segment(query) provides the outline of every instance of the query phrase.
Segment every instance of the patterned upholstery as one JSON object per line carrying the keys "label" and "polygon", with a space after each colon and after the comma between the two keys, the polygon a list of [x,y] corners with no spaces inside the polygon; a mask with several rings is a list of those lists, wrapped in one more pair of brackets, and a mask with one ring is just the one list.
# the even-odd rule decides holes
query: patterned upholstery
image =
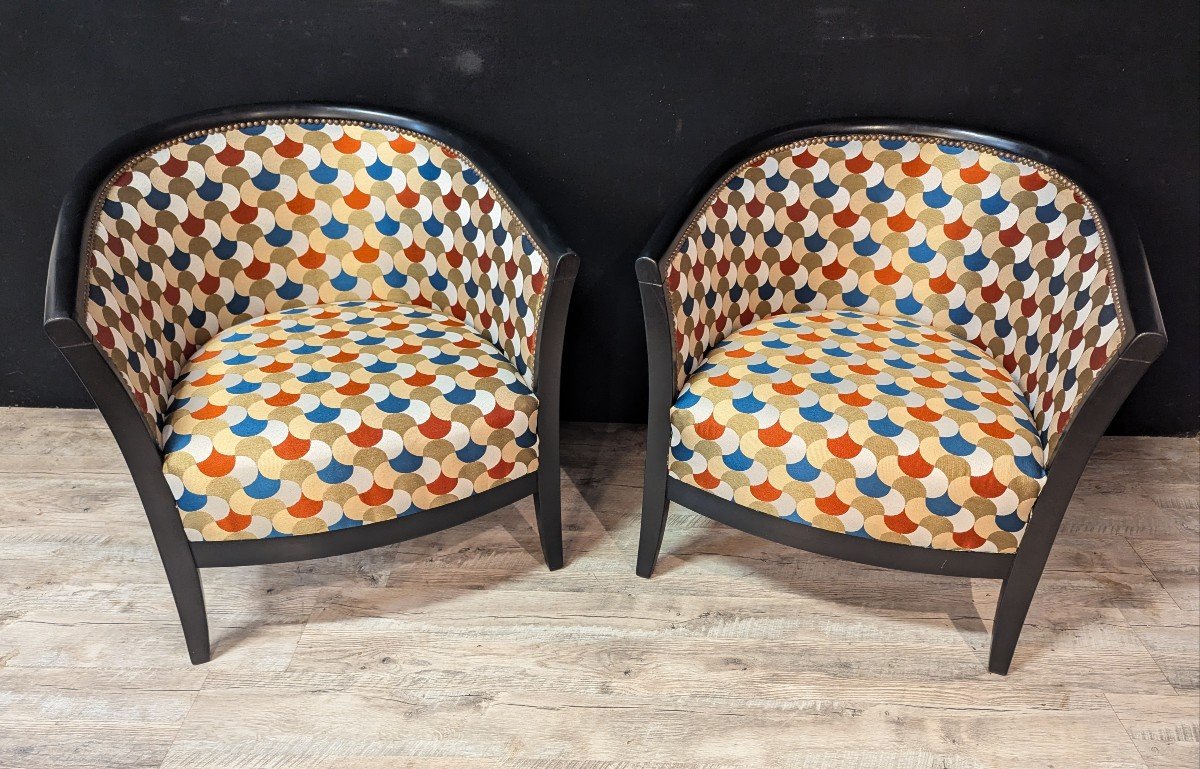
{"label": "patterned upholstery", "polygon": [[292,307],[353,300],[383,300],[434,309],[461,320],[506,353],[524,383],[531,381],[536,330],[547,272],[546,260],[506,202],[466,158],[426,137],[383,126],[275,121],[215,129],[162,145],[124,165],[103,190],[95,215],[81,302],[88,329],[141,408],[157,438],[171,388],[188,358],[218,332],[253,318]]}
{"label": "patterned upholstery", "polygon": [[664,282],[672,306],[676,332],[678,388],[703,364],[707,351],[737,329],[772,314],[839,308],[911,320],[949,332],[989,352],[1029,397],[1035,425],[1048,446],[1047,463],[1073,410],[1125,338],[1106,239],[1091,203],[1073,183],[1047,167],[978,146],[914,137],[852,137],[809,139],[759,155],[731,173],[704,204],[664,263]]}
{"label": "patterned upholstery", "polygon": [[279,311],[229,328],[206,342],[188,363],[174,393],[164,431],[164,470],[190,538],[208,540],[244,539],[315,533],[391,519],[453,502],[537,470],[536,398],[510,357],[455,317],[410,306],[369,300]]}
{"label": "patterned upholstery", "polygon": [[1009,552],[1016,550],[1043,480],[1043,448],[1024,398],[1008,373],[982,350],[950,334],[911,321],[847,311],[809,312],[778,315],[749,324],[727,336],[692,374],[672,410],[671,474],[683,481],[750,508],[822,529],[885,541],[940,549]]}

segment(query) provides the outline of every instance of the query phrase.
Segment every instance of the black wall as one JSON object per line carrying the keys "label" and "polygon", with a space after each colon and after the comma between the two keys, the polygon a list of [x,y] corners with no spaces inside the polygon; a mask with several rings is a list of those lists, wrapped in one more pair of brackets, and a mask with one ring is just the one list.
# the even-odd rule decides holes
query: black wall
{"label": "black wall", "polygon": [[1197,296],[1198,230],[1198,24],[1196,2],[1062,1],[954,2],[874,0],[856,2],[573,2],[569,0],[258,0],[238,3],[3,0],[0,14],[0,405],[88,406],[88,398],[40,330],[44,270],[57,205],[77,168],[102,144],[144,123],[205,108],[257,101],[320,100],[368,104],[424,114],[473,134],[496,153],[584,260],[572,310],[565,367],[565,416],[570,419],[643,421],[645,365],[632,258],[658,216],[712,156],[741,138],[784,123],[856,116],[910,117],[1014,134],[1082,160],[1119,189],[1139,219],[1172,344],[1116,420],[1116,432],[1171,434],[1200,429]]}

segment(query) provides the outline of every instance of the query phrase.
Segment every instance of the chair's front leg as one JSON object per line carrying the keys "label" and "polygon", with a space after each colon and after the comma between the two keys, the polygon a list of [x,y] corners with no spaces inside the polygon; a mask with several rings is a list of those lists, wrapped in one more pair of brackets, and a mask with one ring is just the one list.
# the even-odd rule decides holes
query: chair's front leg
{"label": "chair's front leg", "polygon": [[538,445],[539,459],[534,503],[542,550],[548,568],[553,571],[563,567],[560,464],[560,384],[562,352],[568,308],[579,261],[574,253],[566,252],[557,257],[552,266],[536,348],[539,352],[534,374],[538,399]]}
{"label": "chair's front leg", "polygon": [[178,613],[190,659],[193,664],[202,664],[211,660],[211,652],[206,610],[199,571],[188,540],[180,523],[179,514],[165,483],[152,482],[143,484],[147,487],[142,497],[151,529],[168,581]]}
{"label": "chair's front leg", "polygon": [[669,428],[664,419],[652,419],[647,430],[641,529],[636,571],[640,577],[650,578],[661,548],[669,505],[666,490],[668,468]]}
{"label": "chair's front leg", "polygon": [[193,664],[207,663],[211,658],[211,651],[206,611],[199,571],[196,567],[189,553],[185,563],[180,558],[168,556],[160,547],[160,552],[178,613],[190,659]]}
{"label": "chair's front leg", "polygon": [[1007,675],[1028,611],[1044,570],[1053,543],[1064,515],[1075,483],[1071,483],[1064,496],[1061,487],[1056,487],[1048,494],[1044,493],[1031,515],[1030,526],[1018,550],[1009,574],[1003,581],[994,618],[988,668],[990,672]]}
{"label": "chair's front leg", "polygon": [[988,666],[988,671],[1001,675],[1007,675],[1024,622],[1039,580],[1039,576],[1011,575],[1002,584],[996,613],[994,619]]}
{"label": "chair's front leg", "polygon": [[539,460],[539,468],[537,472],[537,490],[534,495],[535,512],[542,551],[548,568],[552,571],[562,568],[564,564],[562,533],[560,477],[557,445],[551,453],[541,449],[543,453]]}
{"label": "chair's front leg", "polygon": [[189,542],[180,523],[179,512],[162,476],[150,477],[154,472],[134,463],[134,478],[138,485],[147,517],[168,581],[178,613],[190,659],[193,664],[202,664],[211,660],[211,652],[206,610],[199,571]]}
{"label": "chair's front leg", "polygon": [[562,541],[559,424],[558,385],[557,381],[543,389],[538,415],[538,464],[534,502],[541,547],[546,564],[551,571],[562,568],[564,561]]}
{"label": "chair's front leg", "polygon": [[48,331],[57,344],[68,333],[62,351],[92,396],[109,426],[125,459],[137,489],[163,565],[179,616],[192,664],[206,663],[211,659],[210,640],[200,577],[189,541],[184,531],[174,497],[163,474],[161,457],[157,443],[146,428],[142,413],[119,382],[111,365],[104,360],[98,347],[90,343],[77,343],[70,335],[83,335],[84,331],[71,321],[60,319],[46,322]]}
{"label": "chair's front leg", "polygon": [[675,392],[675,378],[672,323],[657,263],[644,255],[636,261],[636,267],[645,323],[649,387],[644,484],[640,540],[636,569],[638,575],[647,578],[651,575],[661,547],[668,512],[667,483],[671,424],[670,412]]}

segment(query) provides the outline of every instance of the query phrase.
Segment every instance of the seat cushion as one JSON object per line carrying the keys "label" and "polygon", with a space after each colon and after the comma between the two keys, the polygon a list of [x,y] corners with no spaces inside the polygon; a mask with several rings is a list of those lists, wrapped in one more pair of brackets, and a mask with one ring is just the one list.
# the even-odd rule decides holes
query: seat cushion
{"label": "seat cushion", "polygon": [[942,331],[904,320],[849,312],[808,312],[773,316],[738,330],[716,346],[688,379],[672,410],[671,474],[678,479],[755,510],[831,531],[896,543],[950,550],[1012,552],[1017,548],[1044,479],[1042,438],[1035,431],[1028,405],[1008,374],[983,350]]}
{"label": "seat cushion", "polygon": [[534,471],[537,467],[536,398],[505,354],[457,319],[412,306],[373,301],[340,303],[276,312],[222,331],[195,352],[175,386],[164,430],[164,469],[190,539],[227,540],[310,534],[388,520],[449,504]]}

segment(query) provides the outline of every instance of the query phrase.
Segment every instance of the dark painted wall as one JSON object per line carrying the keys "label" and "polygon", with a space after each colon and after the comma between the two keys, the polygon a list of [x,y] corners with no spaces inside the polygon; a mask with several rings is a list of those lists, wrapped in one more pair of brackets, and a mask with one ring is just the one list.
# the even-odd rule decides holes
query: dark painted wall
{"label": "dark painted wall", "polygon": [[683,191],[707,160],[737,139],[781,124],[849,116],[893,116],[947,122],[1011,133],[1076,157],[1116,184],[1137,211],[1172,343],[1117,419],[1115,432],[1175,433],[1200,429],[1197,308],[1198,212],[1197,10],[1194,2],[962,2],[629,2],[357,0],[258,0],[240,3],[4,0],[0,10],[0,404],[86,406],[86,395],[39,330],[44,270],[57,205],[76,169],[102,144],[146,122],[215,106],[270,100],[323,100],[370,104],[426,114],[469,132],[492,148],[584,259],[569,329],[564,401],[568,419],[643,420],[645,362],[631,257],[661,211]]}

